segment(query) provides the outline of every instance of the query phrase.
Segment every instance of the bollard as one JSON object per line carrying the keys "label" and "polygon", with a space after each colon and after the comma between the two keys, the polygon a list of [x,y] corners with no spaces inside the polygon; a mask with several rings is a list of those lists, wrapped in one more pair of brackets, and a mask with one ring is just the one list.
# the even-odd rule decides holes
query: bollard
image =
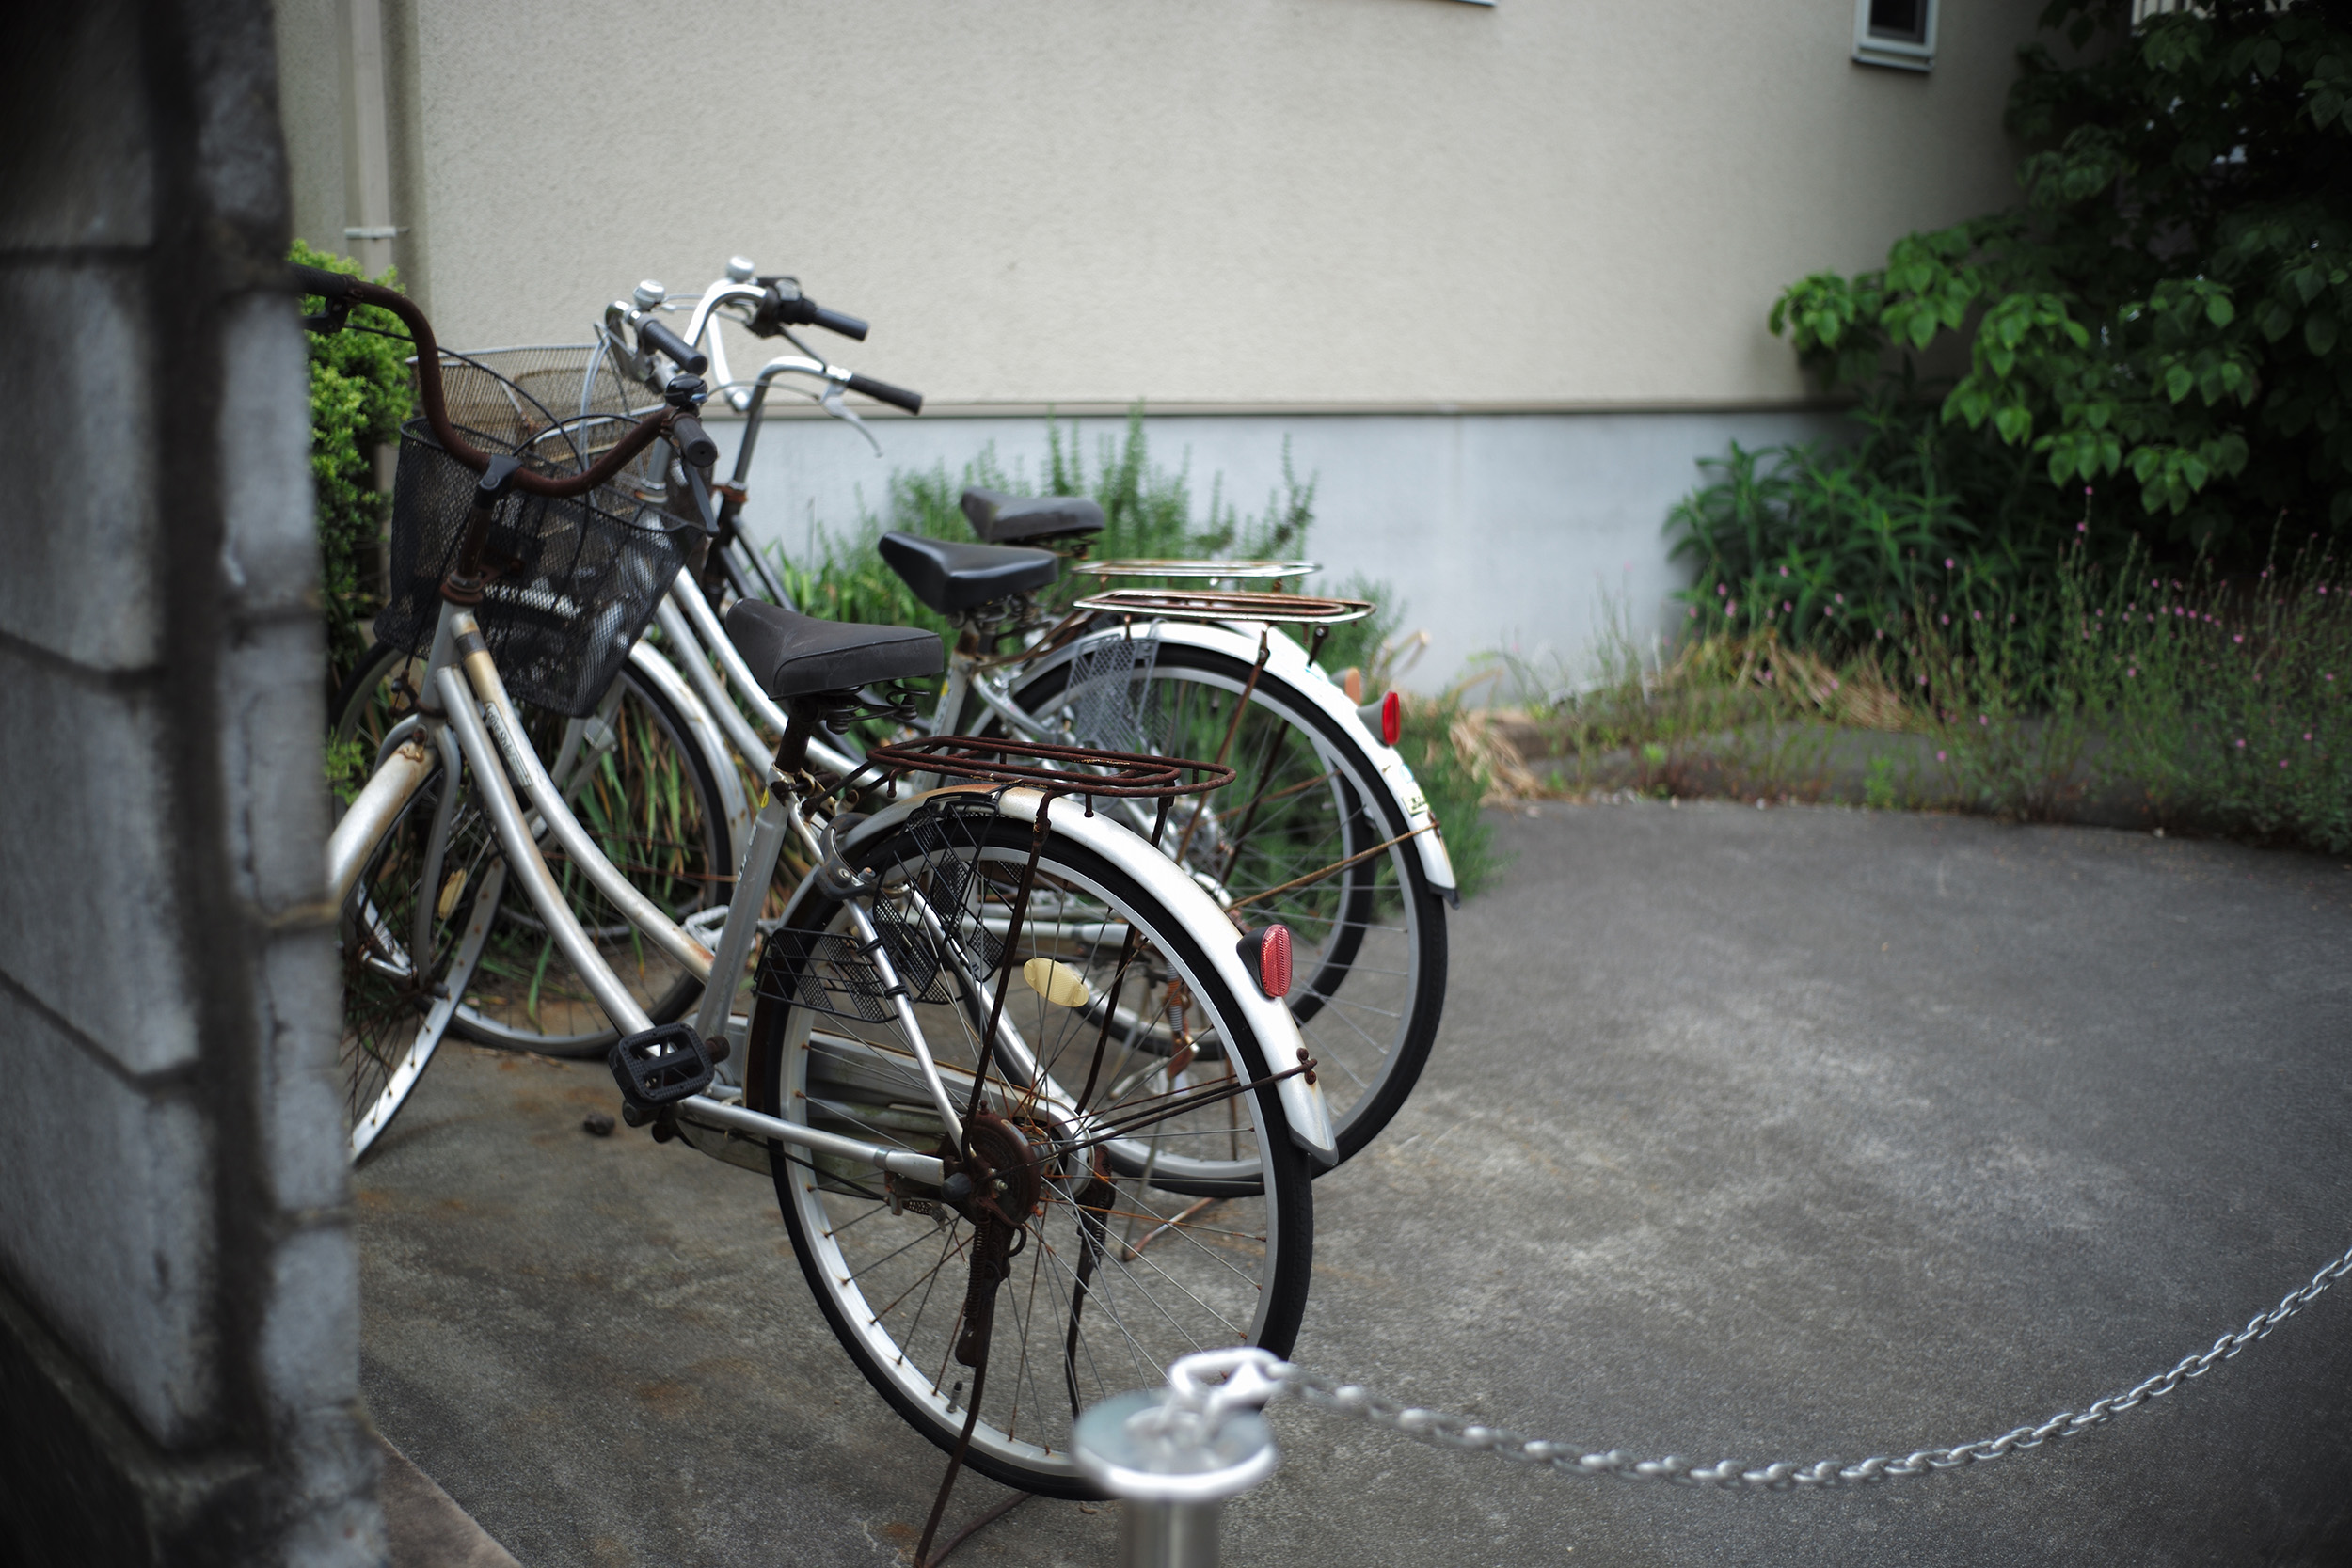
{"label": "bollard", "polygon": [[[1123,1394],[1088,1408],[1074,1428],[1075,1462],[1090,1479],[1122,1499],[1121,1568],[1218,1568],[1224,1500],[1254,1487],[1276,1468],[1280,1459],[1269,1425],[1258,1408],[1279,1388],[1268,1372],[1280,1363],[1266,1352],[1245,1348],[1187,1355],[1171,1367],[1168,1389]],[[1205,1384],[1204,1375],[1225,1373],[1222,1385]]]}

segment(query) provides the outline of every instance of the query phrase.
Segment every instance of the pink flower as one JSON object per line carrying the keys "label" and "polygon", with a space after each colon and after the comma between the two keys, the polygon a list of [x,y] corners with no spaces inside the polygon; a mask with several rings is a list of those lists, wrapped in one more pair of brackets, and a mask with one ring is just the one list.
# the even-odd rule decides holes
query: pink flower
{"label": "pink flower", "polygon": [[1948,614],[1939,614],[1939,623],[1945,625],[1949,625],[1949,618]]}
{"label": "pink flower", "polygon": [[1956,563],[1954,558],[1947,558],[1945,562],[1945,565],[1947,570],[1954,568]]}
{"label": "pink flower", "polygon": [[1984,715],[1979,715],[1979,726],[1989,726],[1989,717]]}
{"label": "pink flower", "polygon": [[2244,640],[2242,634],[2233,634],[2233,643],[2242,643]]}
{"label": "pink flower", "polygon": [[2245,738],[2239,738],[2234,742],[2236,749],[2245,749],[2246,743]]}
{"label": "pink flower", "polygon": [[1781,610],[1785,612],[1791,611],[1793,607],[1790,601],[1784,600],[1781,606]]}
{"label": "pink flower", "polygon": [[1947,753],[1943,751],[1939,751],[1936,754],[1938,762],[1943,762],[1947,760]]}
{"label": "pink flower", "polygon": [[1727,594],[1727,585],[1719,584],[1717,592],[1720,597]]}
{"label": "pink flower", "polygon": [[1983,618],[1980,610],[1972,611],[1972,618],[1977,621],[1980,622]]}
{"label": "pink flower", "polygon": [[2288,768],[2289,764],[2287,759],[2281,758],[2279,765],[2281,769]]}
{"label": "pink flower", "polygon": [[1782,578],[1786,578],[1790,574],[1788,566],[1784,564],[1779,567],[1779,574]]}
{"label": "pink flower", "polygon": [[1689,608],[1689,616],[1694,618],[1699,614],[1697,607],[1692,606]]}
{"label": "pink flower", "polygon": [[2127,677],[2136,677],[2137,673],[2136,666],[2132,668],[2127,668]]}
{"label": "pink flower", "polygon": [[[1835,595],[1835,602],[1841,605],[1845,602],[1842,594],[1838,594]],[[2326,591],[2323,588],[2322,592]]]}

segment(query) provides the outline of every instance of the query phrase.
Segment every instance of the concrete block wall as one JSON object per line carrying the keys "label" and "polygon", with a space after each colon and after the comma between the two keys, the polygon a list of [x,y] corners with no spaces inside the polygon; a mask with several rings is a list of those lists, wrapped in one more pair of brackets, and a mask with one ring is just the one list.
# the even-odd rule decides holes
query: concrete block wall
{"label": "concrete block wall", "polygon": [[337,974],[323,892],[320,661],[301,338],[278,276],[289,223],[270,12],[265,0],[87,0],[17,15],[0,71],[0,1559],[12,1563],[375,1564],[384,1560],[383,1527],[357,1385],[357,1272],[336,1101]]}

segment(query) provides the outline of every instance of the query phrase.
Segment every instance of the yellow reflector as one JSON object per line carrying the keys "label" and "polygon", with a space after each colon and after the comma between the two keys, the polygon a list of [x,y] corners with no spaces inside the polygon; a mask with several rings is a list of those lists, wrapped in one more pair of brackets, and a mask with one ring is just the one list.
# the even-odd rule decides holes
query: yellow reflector
{"label": "yellow reflector", "polygon": [[1052,958],[1039,958],[1025,962],[1022,971],[1023,978],[1031,990],[1054,1005],[1073,1008],[1084,1007],[1090,1000],[1091,992],[1085,979],[1071,967]]}

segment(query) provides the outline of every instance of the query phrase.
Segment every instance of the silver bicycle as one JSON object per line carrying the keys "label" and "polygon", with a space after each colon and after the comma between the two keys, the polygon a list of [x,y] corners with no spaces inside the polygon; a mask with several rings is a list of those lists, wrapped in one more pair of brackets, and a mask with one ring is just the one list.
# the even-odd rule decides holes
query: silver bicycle
{"label": "silver bicycle", "polygon": [[[501,452],[448,420],[429,324],[402,295],[338,275],[298,269],[300,286],[326,301],[322,326],[356,302],[393,311],[417,341],[424,420],[405,436],[394,552],[403,582],[430,584],[431,608],[395,598],[390,618],[430,619],[418,700],[331,836],[327,855],[350,1006],[343,1042],[355,1153],[381,1138],[433,1056],[497,906],[518,890],[619,1034],[610,1057],[628,1123],[771,1179],[802,1272],[840,1340],[891,1406],[955,1460],[1012,1486],[1066,1497],[1096,1495],[1069,1454],[1076,1413],[1189,1350],[1245,1342],[1287,1354],[1303,1315],[1311,1250],[1311,1169],[1337,1154],[1312,1062],[1283,1004],[1289,937],[1279,926],[1247,931],[1113,806],[1141,800],[1162,837],[1218,767],[1154,757],[950,736],[875,749],[854,774],[821,787],[805,764],[820,729],[902,707],[894,684],[937,673],[942,650],[926,631],[819,621],[755,600],[733,607],[721,634],[785,721],[724,911],[707,942],[647,899],[599,848],[529,738],[515,692],[600,694],[684,561],[693,531],[635,495],[628,477],[658,439],[691,466],[708,461],[693,377],[672,378],[664,409],[638,422]],[[581,923],[548,862],[559,852],[650,942],[704,983],[694,1018],[659,1025]],[[1211,1197],[1171,1188],[1160,1175],[1208,1150],[1252,1180]],[[749,974],[754,1000],[739,1055],[725,1037],[733,978]],[[942,783],[873,794],[877,810],[847,810],[850,790],[883,774]],[[806,875],[778,874],[787,845],[806,861]]]}

